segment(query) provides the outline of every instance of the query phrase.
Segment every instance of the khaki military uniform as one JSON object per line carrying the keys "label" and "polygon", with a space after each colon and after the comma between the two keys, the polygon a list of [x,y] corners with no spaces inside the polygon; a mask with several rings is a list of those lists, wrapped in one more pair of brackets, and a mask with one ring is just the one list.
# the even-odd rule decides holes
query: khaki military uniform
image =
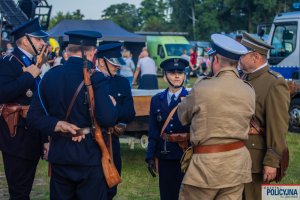
{"label": "khaki military uniform", "polygon": [[[200,145],[225,144],[248,139],[249,123],[255,111],[255,94],[253,88],[248,84],[239,79],[238,71],[230,67],[226,67],[221,69],[212,79],[202,80],[197,83],[186,98],[178,105],[178,116],[183,125],[191,123],[190,130],[190,139],[192,146]],[[214,199],[218,192],[226,188],[234,192],[228,193],[227,197],[231,196],[235,199],[241,199],[235,196],[241,196],[244,183],[251,182],[251,161],[249,153],[246,147],[224,152],[217,153],[197,154],[193,154],[190,164],[183,180],[183,184],[179,199]],[[193,195],[195,198],[187,194],[193,192],[196,186],[199,195],[204,193],[214,195],[202,196]],[[211,193],[207,191],[218,190]],[[187,189],[190,185],[191,190]]]}
{"label": "khaki military uniform", "polygon": [[260,124],[260,126],[265,128],[265,135],[249,135],[249,139],[246,143],[247,148],[249,149],[252,160],[252,164],[253,182],[249,184],[245,185],[245,194],[246,200],[257,200],[261,199],[261,185],[263,182],[263,166],[268,166],[278,168],[279,166],[279,162],[281,158],[283,150],[287,147],[286,138],[286,134],[288,131],[288,124],[289,116],[288,112],[290,99],[287,83],[281,75],[269,69],[269,66],[266,66],[261,69],[246,76],[245,79],[251,83],[255,90],[256,96],[256,103],[255,118]]}

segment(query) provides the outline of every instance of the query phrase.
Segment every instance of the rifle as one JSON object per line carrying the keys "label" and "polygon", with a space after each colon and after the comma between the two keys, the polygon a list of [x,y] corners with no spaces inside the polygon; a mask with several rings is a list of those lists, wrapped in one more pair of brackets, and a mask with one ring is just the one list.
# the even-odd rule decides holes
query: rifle
{"label": "rifle", "polygon": [[[41,52],[40,53],[37,57],[36,67],[37,66],[38,68],[42,68],[40,67],[47,61],[47,57],[46,56],[48,53],[47,45],[44,45],[42,48]],[[46,55],[45,56],[45,51],[46,51]],[[47,52],[46,50],[47,49]]]}
{"label": "rifle", "polygon": [[[92,129],[94,137],[102,153],[102,159],[101,157],[103,171],[108,187],[111,188],[121,182],[121,178],[117,170],[111,157],[104,141],[102,131],[95,118],[94,111],[95,106],[94,99],[94,92],[92,87],[90,78],[90,74],[88,70],[88,64],[86,59],[84,58],[84,69],[83,67],[84,82],[87,88],[87,93],[88,97],[89,111],[91,117],[92,123]],[[84,57],[84,54],[82,54],[83,56]]]}

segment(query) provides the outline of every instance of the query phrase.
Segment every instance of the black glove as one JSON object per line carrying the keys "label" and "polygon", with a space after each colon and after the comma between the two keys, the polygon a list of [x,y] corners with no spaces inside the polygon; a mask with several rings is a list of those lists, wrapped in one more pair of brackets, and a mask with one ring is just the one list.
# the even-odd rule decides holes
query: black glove
{"label": "black glove", "polygon": [[156,168],[155,161],[153,159],[149,159],[148,161],[147,159],[148,166],[148,170],[153,177],[156,177]]}

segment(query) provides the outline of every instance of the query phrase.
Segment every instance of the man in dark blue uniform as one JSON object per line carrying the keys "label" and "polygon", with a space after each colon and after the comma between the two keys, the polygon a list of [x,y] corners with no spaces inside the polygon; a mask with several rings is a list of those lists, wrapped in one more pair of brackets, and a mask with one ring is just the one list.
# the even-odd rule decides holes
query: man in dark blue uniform
{"label": "man in dark blue uniform", "polygon": [[[36,130],[26,128],[26,117],[28,106],[36,89],[36,83],[40,80],[39,75],[42,71],[34,64],[33,59],[41,50],[45,43],[43,39],[49,35],[46,32],[42,31],[37,18],[15,28],[12,32],[17,46],[11,54],[7,55],[0,59],[0,146],[2,153],[5,173],[7,181],[10,199],[21,199],[23,200],[30,199],[30,194],[38,162],[41,155],[43,142],[40,134]],[[3,116],[6,114],[14,115],[9,109],[13,105],[23,105],[20,113],[16,112],[15,115],[18,123],[7,123]],[[8,127],[14,127],[12,130]]]}
{"label": "man in dark blue uniform", "polygon": [[[82,50],[88,60],[92,62],[96,49],[96,40],[102,36],[99,32],[89,31],[71,31],[64,34],[69,35],[69,44],[67,47],[67,52],[70,56],[68,60],[64,65],[56,67],[47,72],[43,78],[39,86],[39,96],[35,96],[31,105],[28,115],[28,125],[37,129],[51,137],[48,159],[51,164],[50,199],[55,200],[59,199],[98,200],[107,200],[107,187],[102,170],[101,161],[101,152],[91,133],[91,119],[89,113],[89,106],[87,102],[86,87],[79,87],[83,82],[83,71],[84,61],[82,57]],[[108,93],[109,89],[108,78],[102,73],[95,71],[91,76],[91,81],[94,92],[95,106],[95,117],[100,126],[104,128],[115,125],[118,116],[118,112]],[[82,133],[79,135],[75,133]]]}
{"label": "man in dark blue uniform", "polygon": [[[152,97],[150,106],[149,137],[149,142],[146,155],[146,161],[148,164],[148,168],[152,175],[155,176],[156,167],[155,162],[155,158],[158,158],[159,183],[161,200],[171,200],[178,199],[179,189],[184,175],[181,171],[180,164],[180,160],[183,153],[183,149],[179,145],[177,141],[177,137],[180,136],[186,137],[185,143],[187,144],[187,134],[189,131],[189,126],[182,126],[176,113],[171,117],[169,123],[168,122],[164,125],[171,111],[181,102],[181,98],[186,96],[189,92],[182,86],[185,78],[184,70],[189,64],[185,59],[173,59],[168,59],[161,63],[161,67],[164,71],[164,79],[168,84],[169,87],[164,91]],[[161,129],[165,126],[164,130]]]}
{"label": "man in dark blue uniform", "polygon": [[[119,136],[125,131],[126,125],[132,121],[135,117],[135,113],[133,101],[130,84],[128,80],[124,77],[116,75],[117,71],[125,64],[121,56],[121,43],[110,43],[100,45],[97,49],[96,57],[98,58],[98,70],[102,71],[102,72],[111,76],[109,82],[109,94],[115,99],[116,103],[116,107],[118,111],[119,116],[118,117],[117,124],[111,129],[112,135],[111,134],[112,140],[113,157],[114,163],[120,175],[121,173],[122,163],[120,151],[120,147]],[[108,199],[113,199],[117,192],[117,186],[116,186],[109,190],[108,195]]]}

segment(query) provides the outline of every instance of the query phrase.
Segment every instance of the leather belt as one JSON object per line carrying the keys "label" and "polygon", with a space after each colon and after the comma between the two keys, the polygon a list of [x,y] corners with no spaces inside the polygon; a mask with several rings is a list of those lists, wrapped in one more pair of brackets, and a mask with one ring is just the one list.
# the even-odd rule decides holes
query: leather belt
{"label": "leather belt", "polygon": [[72,137],[76,137],[84,135],[90,134],[92,131],[90,127],[86,127],[84,128],[80,128],[80,129],[76,131],[76,134],[66,133],[62,133],[63,136]]}
{"label": "leather belt", "polygon": [[259,128],[261,127],[258,128],[250,127],[248,134],[249,135],[255,135],[264,134],[265,130],[264,128]]}
{"label": "leather belt", "polygon": [[161,138],[165,140],[165,139],[169,142],[180,142],[189,141],[190,135],[189,133],[179,133],[167,134],[163,132],[161,136]]}
{"label": "leather belt", "polygon": [[194,154],[212,153],[224,152],[233,150],[238,149],[244,147],[244,142],[240,141],[236,141],[238,142],[234,142],[226,144],[217,144],[209,145],[197,146],[193,147],[193,150]]}

